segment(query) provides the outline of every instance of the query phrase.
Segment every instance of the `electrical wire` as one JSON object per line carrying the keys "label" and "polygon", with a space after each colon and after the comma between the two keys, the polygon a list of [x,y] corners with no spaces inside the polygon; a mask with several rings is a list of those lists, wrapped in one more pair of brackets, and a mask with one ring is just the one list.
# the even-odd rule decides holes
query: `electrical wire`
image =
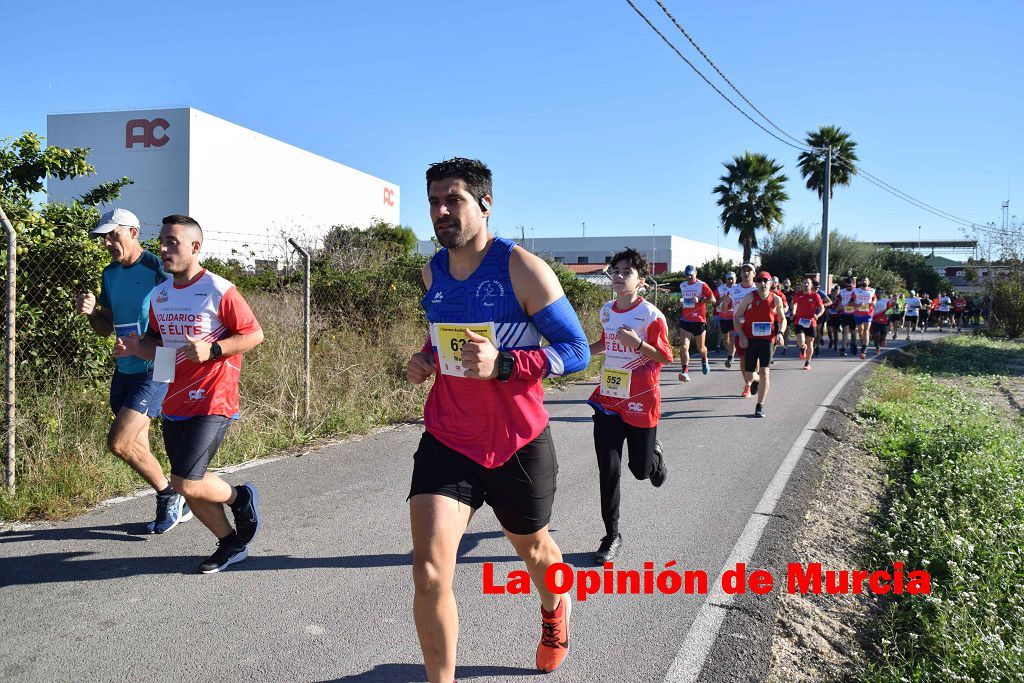
{"label": "electrical wire", "polygon": [[738,112],[763,131],[782,143],[801,151],[806,151],[813,149],[804,145],[797,145],[778,136],[753,118],[734,102],[713,83],[688,59],[682,53],[648,18],[631,0],[625,0],[629,5],[668,46],[706,83]]}

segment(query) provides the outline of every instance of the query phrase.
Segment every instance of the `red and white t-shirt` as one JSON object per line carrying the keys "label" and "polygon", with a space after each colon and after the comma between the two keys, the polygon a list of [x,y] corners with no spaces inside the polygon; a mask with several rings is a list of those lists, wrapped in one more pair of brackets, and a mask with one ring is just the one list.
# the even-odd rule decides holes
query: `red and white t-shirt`
{"label": "red and white t-shirt", "polygon": [[872,322],[884,325],[889,325],[889,319],[888,312],[893,305],[892,300],[887,298],[875,300]]}
{"label": "red and white t-shirt", "polygon": [[687,322],[706,322],[706,303],[702,300],[709,299],[714,295],[711,289],[706,283],[698,279],[692,285],[685,280],[679,286],[682,297],[679,320]]}
{"label": "red and white t-shirt", "polygon": [[[210,343],[238,334],[247,334],[259,331],[260,325],[248,304],[232,283],[220,276],[203,270],[188,284],[179,286],[169,279],[152,290],[150,297],[150,328],[160,334],[163,346],[179,349],[188,343],[186,337],[199,338]],[[236,418],[239,412],[238,384],[242,359],[240,355],[224,356],[199,363],[187,359],[183,351],[178,351],[174,379],[169,387],[163,405],[163,414],[173,420],[205,415],[221,415]]]}
{"label": "red and white t-shirt", "polygon": [[791,319],[794,323],[804,327],[813,327],[816,323],[816,316],[817,312],[823,305],[820,295],[816,292],[805,292],[801,291],[794,294],[792,301],[792,314]]}
{"label": "red and white t-shirt", "polygon": [[618,330],[624,326],[631,328],[643,341],[657,349],[672,361],[672,353],[665,316],[653,305],[641,298],[627,310],[618,311],[614,301],[603,304],[600,313],[606,368],[630,370],[629,398],[610,397],[602,395],[600,384],[587,402],[592,406],[605,413],[619,415],[625,423],[633,426],[648,428],[656,426],[660,417],[660,372],[662,364],[649,359],[639,352],[630,349],[619,341]]}
{"label": "red and white t-shirt", "polygon": [[722,316],[728,319],[732,318],[735,310],[748,293],[757,291],[757,287],[754,283],[748,287],[738,283],[729,288],[730,300],[726,310],[726,315]]}
{"label": "red and white t-shirt", "polygon": [[873,315],[876,298],[874,289],[869,286],[864,288],[857,288],[853,290],[853,302],[856,306],[855,315],[858,317],[864,317]]}

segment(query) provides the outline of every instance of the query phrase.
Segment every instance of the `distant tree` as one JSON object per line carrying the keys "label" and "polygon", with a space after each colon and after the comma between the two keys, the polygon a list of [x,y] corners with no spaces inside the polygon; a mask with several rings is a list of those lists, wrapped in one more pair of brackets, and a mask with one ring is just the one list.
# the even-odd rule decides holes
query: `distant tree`
{"label": "distant tree", "polygon": [[760,266],[781,278],[800,278],[809,273],[817,272],[819,267],[820,243],[807,226],[797,225],[785,231],[776,232],[767,236],[759,251]]}
{"label": "distant tree", "polygon": [[716,203],[722,208],[720,218],[723,231],[727,235],[734,231],[738,233],[738,241],[743,247],[743,261],[749,261],[753,249],[758,246],[758,230],[770,233],[781,223],[783,214],[782,205],[789,198],[783,187],[788,178],[782,173],[782,165],[762,154],[752,153],[748,151],[729,162],[723,162],[727,172],[719,178],[720,182],[712,191],[720,196]]}
{"label": "distant tree", "polygon": [[416,250],[417,239],[414,231],[410,228],[378,220],[366,228],[340,225],[332,227],[325,237],[323,247],[318,254],[318,259],[333,268],[370,267],[395,258],[412,254]]}
{"label": "distant tree", "polygon": [[855,150],[857,143],[851,139],[850,134],[842,131],[838,126],[822,126],[816,131],[808,132],[805,142],[815,150],[801,153],[798,157],[798,166],[807,188],[817,193],[820,199],[824,198],[825,188],[826,154],[823,150],[831,146],[833,159],[830,176],[829,197],[833,196],[835,186],[848,186],[856,170],[855,163],[858,159]]}

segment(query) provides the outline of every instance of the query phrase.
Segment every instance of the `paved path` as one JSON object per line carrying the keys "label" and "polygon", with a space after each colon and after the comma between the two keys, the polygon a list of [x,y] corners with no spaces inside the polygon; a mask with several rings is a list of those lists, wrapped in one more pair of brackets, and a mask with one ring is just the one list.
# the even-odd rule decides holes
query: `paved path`
{"label": "paved path", "polygon": [[[65,523],[36,525],[0,535],[0,679],[23,681],[201,681],[425,681],[411,610],[410,544],[406,497],[420,425],[404,425],[303,456],[284,458],[225,476],[232,484],[252,480],[260,489],[265,526],[250,547],[250,559],[216,576],[194,574],[198,561],[212,550],[211,537],[195,520],[160,538],[136,534],[141,521],[151,518],[154,502],[149,496],[105,506]],[[617,567],[641,569],[644,561],[706,571],[713,582],[767,486],[805,424],[835,383],[860,361],[827,354],[807,373],[793,355],[777,357],[765,420],[753,419],[754,399],[739,399],[740,374],[715,358],[712,373],[683,385],[674,378],[679,366],[663,370],[663,418],[659,432],[672,469],[662,490],[632,478],[624,467],[621,528],[626,542]],[[573,607],[572,655],[550,681],[663,681],[702,602],[702,595],[598,595]],[[483,595],[482,563],[494,562],[496,577],[521,567],[486,506],[475,516],[461,550],[456,578],[461,627],[459,680],[510,681],[531,675],[539,628],[537,596]],[[551,528],[568,561],[586,566],[603,533],[592,441],[591,409],[583,403],[593,384],[547,394],[561,471]]]}

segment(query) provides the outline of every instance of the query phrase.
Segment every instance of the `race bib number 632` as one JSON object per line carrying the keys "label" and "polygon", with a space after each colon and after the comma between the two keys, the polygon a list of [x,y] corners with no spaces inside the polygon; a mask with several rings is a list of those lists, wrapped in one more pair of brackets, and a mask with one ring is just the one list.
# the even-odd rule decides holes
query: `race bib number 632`
{"label": "race bib number 632", "polygon": [[431,325],[431,332],[432,340],[438,351],[441,374],[461,377],[465,377],[465,369],[462,365],[462,347],[469,341],[465,333],[467,329],[476,334],[487,338],[497,347],[495,340],[496,336],[493,321],[484,323],[435,323]]}

